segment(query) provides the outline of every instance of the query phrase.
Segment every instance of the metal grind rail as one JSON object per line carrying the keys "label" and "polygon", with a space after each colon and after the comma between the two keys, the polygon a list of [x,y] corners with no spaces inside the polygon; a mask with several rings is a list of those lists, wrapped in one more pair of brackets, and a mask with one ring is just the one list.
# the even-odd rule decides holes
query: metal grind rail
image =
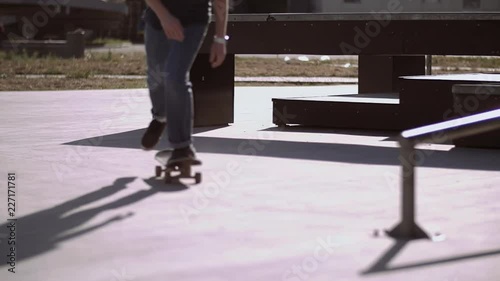
{"label": "metal grind rail", "polygon": [[415,146],[422,143],[434,142],[441,143],[459,138],[475,135],[495,130],[500,128],[500,109],[490,111],[456,119],[435,124],[412,129],[402,132],[399,138],[400,150],[400,156],[402,171],[402,183],[401,222],[394,228],[386,233],[393,238],[410,240],[424,238],[435,239],[415,223],[415,184],[416,150]]}

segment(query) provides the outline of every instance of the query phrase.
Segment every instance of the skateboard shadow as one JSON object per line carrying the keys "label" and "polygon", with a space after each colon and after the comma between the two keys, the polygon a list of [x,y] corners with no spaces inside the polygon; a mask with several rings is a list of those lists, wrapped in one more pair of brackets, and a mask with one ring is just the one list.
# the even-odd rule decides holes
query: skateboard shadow
{"label": "skateboard shadow", "polygon": [[[179,187],[175,188],[157,186],[156,184],[151,184],[152,188],[145,190],[140,190],[111,202],[95,207],[83,210],[75,211],[76,210],[90,204],[108,197],[126,189],[128,185],[137,178],[131,177],[126,177],[115,180],[112,184],[63,203],[53,207],[18,218],[15,222],[16,226],[16,248],[17,252],[16,263],[53,250],[58,247],[59,243],[76,238],[102,228],[113,223],[117,223],[134,215],[134,213],[130,212],[108,217],[107,219],[93,225],[82,228],[82,226],[98,215],[110,210],[118,209],[138,202],[154,195],[159,192],[167,192],[185,190]],[[9,253],[8,248],[11,247],[6,241],[7,236],[3,235],[0,239],[0,253]],[[7,231],[11,221],[0,225],[0,235]],[[6,262],[1,262],[0,267],[7,266]]]}
{"label": "skateboard shadow", "polygon": [[175,182],[167,184],[161,179],[155,178],[156,177],[152,177],[148,179],[144,179],[143,181],[153,189],[158,191],[159,192],[176,192],[183,191],[189,189],[189,187],[181,182]]}
{"label": "skateboard shadow", "polygon": [[[345,143],[321,143],[278,140],[274,140],[271,130],[265,139],[245,139],[204,136],[194,136],[193,141],[199,153],[228,154],[249,157],[267,157],[335,162],[358,164],[400,166],[399,153],[399,147],[392,147]],[[500,151],[489,149],[455,148],[448,151],[429,150],[419,146],[418,151],[424,156],[419,166],[437,168],[494,171],[500,170]],[[117,134],[102,136],[91,139],[84,139],[64,144],[67,145],[93,146],[137,149],[143,130],[135,130]],[[169,147],[166,141],[168,137],[164,136],[157,149],[161,150]]]}

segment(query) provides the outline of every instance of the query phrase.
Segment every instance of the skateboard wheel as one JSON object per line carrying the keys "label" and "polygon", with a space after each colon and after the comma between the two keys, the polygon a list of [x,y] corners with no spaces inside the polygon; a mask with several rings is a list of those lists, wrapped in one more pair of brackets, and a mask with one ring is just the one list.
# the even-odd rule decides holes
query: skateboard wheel
{"label": "skateboard wheel", "polygon": [[158,166],[156,166],[155,173],[156,177],[160,177],[162,173],[162,167]]}
{"label": "skateboard wheel", "polygon": [[195,174],[195,180],[196,184],[197,184],[201,183],[201,179],[202,177],[201,172],[200,174],[199,172]]}

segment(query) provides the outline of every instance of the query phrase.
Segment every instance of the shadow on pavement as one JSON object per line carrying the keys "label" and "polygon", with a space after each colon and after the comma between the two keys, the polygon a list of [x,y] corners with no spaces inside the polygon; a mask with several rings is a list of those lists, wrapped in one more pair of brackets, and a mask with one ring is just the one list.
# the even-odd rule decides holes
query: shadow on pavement
{"label": "shadow on pavement", "polygon": [[[388,142],[397,142],[401,132],[395,131],[371,130],[349,129],[338,129],[315,127],[308,127],[300,125],[292,125],[294,126],[280,127],[272,127],[260,131],[281,132],[306,133],[332,134],[340,134],[354,136],[386,137],[380,141]],[[448,141],[439,144],[453,145],[452,141]]]}
{"label": "shadow on pavement", "polygon": [[186,190],[189,188],[187,186],[179,182],[169,183],[170,184],[165,184],[163,180],[153,177],[148,179],[144,179],[144,182],[148,185],[155,190],[159,192],[176,192]]}
{"label": "shadow on pavement", "polygon": [[[99,223],[80,229],[83,225],[98,215],[106,211],[116,209],[136,203],[160,192],[172,192],[185,190],[187,187],[181,184],[177,185],[168,186],[157,180],[153,179],[143,180],[153,188],[146,190],[141,190],[111,202],[92,208],[75,212],[73,211],[84,206],[113,195],[127,188],[127,186],[137,178],[131,177],[126,177],[115,180],[113,184],[104,187],[53,207],[18,218],[15,222],[16,238],[16,263],[21,261],[50,251],[56,248],[59,243],[78,237],[99,229],[108,225],[128,218],[134,215],[134,213],[127,213],[113,216]],[[4,234],[0,239],[0,254],[9,253],[9,248],[13,246],[8,244]],[[11,222],[0,225],[0,232],[9,231],[9,226]],[[0,267],[9,265],[4,262],[1,262]]]}
{"label": "shadow on pavement", "polygon": [[272,127],[261,130],[261,131],[278,132],[289,132],[308,133],[331,134],[340,134],[356,136],[365,136],[382,137],[393,138],[397,137],[399,133],[395,131],[368,130],[344,129],[327,128],[317,127],[304,126],[300,125],[292,125],[294,126],[278,127]]}
{"label": "shadow on pavement", "polygon": [[399,253],[410,242],[406,240],[396,240],[392,247],[389,249],[368,269],[362,272],[361,271],[361,275],[368,275],[378,273],[410,269],[446,263],[456,262],[465,260],[470,259],[486,257],[500,254],[500,249],[496,250],[482,252],[464,255],[461,255],[448,258],[438,259],[402,265],[394,266],[389,266],[389,264]]}
{"label": "shadow on pavement", "polygon": [[[251,157],[269,157],[346,163],[399,166],[399,147],[389,147],[339,143],[324,143],[302,142],[262,139],[243,139],[200,136],[194,136],[194,143],[198,152],[205,153],[227,154]],[[494,171],[500,170],[500,150],[457,148],[447,151],[442,151],[419,149],[421,156],[421,167]],[[137,149],[144,130],[135,130],[127,132],[74,141],[64,145],[96,146],[105,147]],[[167,137],[165,135],[157,148],[163,149],[167,147],[166,141]]]}

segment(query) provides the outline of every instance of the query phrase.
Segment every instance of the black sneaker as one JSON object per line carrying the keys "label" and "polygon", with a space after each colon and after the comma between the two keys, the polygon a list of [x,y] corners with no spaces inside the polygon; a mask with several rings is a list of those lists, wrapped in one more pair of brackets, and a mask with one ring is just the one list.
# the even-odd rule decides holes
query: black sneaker
{"label": "black sneaker", "polygon": [[194,148],[191,146],[190,146],[182,148],[174,149],[170,158],[167,163],[167,166],[170,166],[181,163],[185,163],[189,165],[200,165],[201,161],[197,159],[195,153],[196,155]]}
{"label": "black sneaker", "polygon": [[142,138],[141,143],[143,149],[145,150],[149,150],[155,147],[156,145],[159,141],[161,137],[162,136],[166,126],[166,123],[160,122],[155,119],[153,119],[150,124]]}

